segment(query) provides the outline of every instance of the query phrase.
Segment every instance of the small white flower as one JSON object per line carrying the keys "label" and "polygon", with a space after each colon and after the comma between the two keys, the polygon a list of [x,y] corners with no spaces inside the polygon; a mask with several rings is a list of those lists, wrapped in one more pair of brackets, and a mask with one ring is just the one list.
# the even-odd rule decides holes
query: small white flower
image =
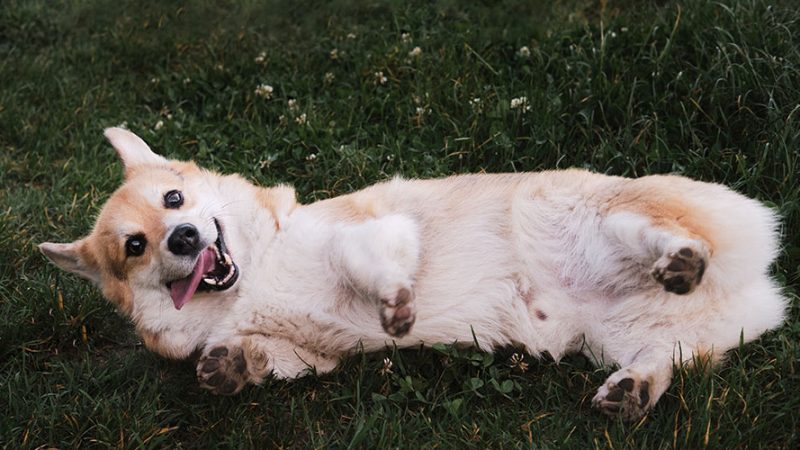
{"label": "small white flower", "polygon": [[278,119],[280,125],[285,126],[288,124],[288,121],[285,115],[280,115]]}
{"label": "small white flower", "polygon": [[305,160],[310,162],[314,161],[317,157],[318,156],[314,153],[312,153],[307,156],[306,156]]}
{"label": "small white flower", "polygon": [[335,49],[331,50],[329,55],[331,60],[338,60],[339,56],[339,52],[338,49],[334,48]]}
{"label": "small white flower", "polygon": [[619,30],[624,33],[628,31],[628,28],[627,27],[623,27]]}
{"label": "small white flower", "polygon": [[520,57],[525,58],[529,58],[531,54],[530,50],[527,46],[523,46],[517,52]]}
{"label": "small white flower", "polygon": [[267,55],[266,52],[262,51],[254,58],[254,62],[257,64],[262,65],[266,63],[266,59]]}
{"label": "small white flower", "polygon": [[327,72],[324,74],[323,81],[326,84],[330,84],[334,81],[335,77],[335,75],[331,72]]}
{"label": "small white flower", "polygon": [[347,39],[353,40],[356,39],[356,34],[351,32],[347,34]]}
{"label": "small white flower", "polygon": [[297,103],[296,99],[289,99],[287,102],[288,109],[291,111],[296,111],[299,107]]}
{"label": "small white flower", "polygon": [[307,121],[307,116],[304,112],[303,114],[301,114],[295,118],[295,122],[299,125],[305,125]]}
{"label": "small white flower", "polygon": [[182,82],[183,82],[184,85],[189,85],[187,84],[191,83],[191,78],[187,77],[185,78],[184,78]]}
{"label": "small white flower", "polygon": [[219,63],[214,66],[215,70],[220,71],[224,71],[224,65],[220,63]]}
{"label": "small white flower", "polygon": [[617,36],[616,32],[613,32],[613,31],[609,34],[610,38],[616,38]]}
{"label": "small white flower", "polygon": [[472,109],[476,111],[480,111],[482,108],[482,100],[478,97],[477,97],[470,99],[468,102]]}
{"label": "small white flower", "polygon": [[128,129],[128,123],[127,121],[123,121],[123,122],[117,125],[117,127],[125,129]]}
{"label": "small white flower", "polygon": [[380,375],[385,376],[393,373],[393,363],[388,357],[383,359],[383,365],[378,371]]}
{"label": "small white flower", "polygon": [[256,88],[254,92],[257,96],[267,99],[271,99],[274,90],[271,85],[263,84],[259,84]]}
{"label": "small white flower", "polygon": [[376,84],[385,85],[388,81],[387,77],[385,76],[384,75],[382,71],[379,71],[374,73],[375,80]]}
{"label": "small white flower", "polygon": [[426,109],[423,107],[416,107],[416,114],[419,116],[421,116],[425,114],[426,113]]}
{"label": "small white flower", "polygon": [[412,42],[412,38],[410,34],[411,33],[402,33],[401,36],[401,41],[404,43],[410,43]]}
{"label": "small white flower", "polygon": [[155,124],[154,129],[156,131],[161,130],[159,129],[163,128],[164,124],[163,120],[160,120]]}
{"label": "small white flower", "polygon": [[154,77],[150,79],[150,83],[153,84],[158,84],[159,82],[158,78]]}
{"label": "small white flower", "polygon": [[511,357],[509,366],[513,369],[517,369],[522,372],[528,371],[528,364],[524,360],[524,356],[518,353],[514,353]]}
{"label": "small white flower", "polygon": [[513,98],[510,103],[510,109],[520,109],[523,113],[531,110],[527,97],[523,97]]}
{"label": "small white flower", "polygon": [[386,156],[386,158],[387,162],[391,162],[395,159],[395,155],[394,154],[390,154]]}
{"label": "small white flower", "polygon": [[415,46],[408,54],[408,56],[413,57],[419,57],[422,55],[422,51],[420,47],[419,46]]}

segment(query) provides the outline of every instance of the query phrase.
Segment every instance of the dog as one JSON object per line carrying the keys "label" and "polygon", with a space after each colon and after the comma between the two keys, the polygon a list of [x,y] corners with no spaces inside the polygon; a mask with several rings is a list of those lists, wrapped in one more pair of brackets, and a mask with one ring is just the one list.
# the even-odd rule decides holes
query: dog
{"label": "dog", "polygon": [[778,250],[778,219],[770,209],[723,186],[675,176],[648,176],[636,179],[603,175],[575,169],[535,173],[459,175],[433,180],[392,179],[353,193],[302,206],[290,186],[259,187],[236,175],[221,175],[202,169],[192,162],[169,160],[153,152],[141,138],[122,128],[110,128],[104,132],[124,164],[125,183],[106,201],[89,236],[68,244],[42,243],[39,248],[57,266],[91,280],[134,326],[148,349],[171,359],[199,355],[196,372],[200,385],[216,394],[235,395],[248,383],[259,384],[269,375],[286,379],[333,370],[341,359],[356,352],[434,344],[476,345],[486,351],[505,345],[519,346],[534,355],[546,352],[557,360],[567,353],[582,352],[602,366],[617,367],[595,394],[592,404],[608,415],[635,422],[649,412],[670,385],[673,365],[719,364],[726,351],[782,324],[788,303],[767,271]]}

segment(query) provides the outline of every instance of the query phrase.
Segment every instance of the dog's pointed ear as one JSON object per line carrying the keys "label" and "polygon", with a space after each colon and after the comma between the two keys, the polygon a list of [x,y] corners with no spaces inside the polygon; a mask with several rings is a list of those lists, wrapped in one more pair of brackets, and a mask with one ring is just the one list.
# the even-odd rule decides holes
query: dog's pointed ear
{"label": "dog's pointed ear", "polygon": [[154,153],[146,143],[139,137],[135,134],[123,128],[113,127],[104,130],[104,135],[115,149],[123,163],[125,170],[125,176],[128,177],[133,169],[140,166],[155,165],[162,166],[168,163],[167,159]]}
{"label": "dog's pointed ear", "polygon": [[84,239],[70,243],[51,243],[47,242],[39,245],[40,251],[57,266],[69,272],[74,273],[99,285],[100,277],[100,272],[93,260],[87,255]]}

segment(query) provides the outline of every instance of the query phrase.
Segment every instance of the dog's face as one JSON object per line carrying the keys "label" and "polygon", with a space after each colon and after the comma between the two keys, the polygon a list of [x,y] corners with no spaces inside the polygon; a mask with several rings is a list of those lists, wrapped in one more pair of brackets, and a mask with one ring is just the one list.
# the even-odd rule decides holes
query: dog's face
{"label": "dog's face", "polygon": [[194,296],[205,298],[221,298],[235,290],[239,276],[238,252],[245,252],[244,248],[232,248],[228,233],[234,234],[230,200],[226,201],[220,186],[224,178],[198,168],[195,164],[168,160],[152,152],[145,142],[125,129],[113,128],[106,131],[106,136],[118,152],[125,166],[125,182],[110,198],[101,211],[92,232],[84,238],[68,244],[43,243],[40,247],[44,254],[59,266],[93,281],[101,288],[105,297],[117,305],[121,311],[137,320],[144,310],[182,309]]}

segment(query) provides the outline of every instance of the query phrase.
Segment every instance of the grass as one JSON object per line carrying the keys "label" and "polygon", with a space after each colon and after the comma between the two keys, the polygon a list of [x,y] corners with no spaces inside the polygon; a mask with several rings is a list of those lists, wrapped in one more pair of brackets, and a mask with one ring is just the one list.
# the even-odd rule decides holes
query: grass
{"label": "grass", "polygon": [[[0,444],[3,448],[72,447],[499,448],[796,448],[800,443],[800,236],[800,13],[790,1],[655,2],[577,0],[536,4],[519,0],[471,2],[200,2],[71,1],[7,0],[0,7],[0,399]],[[607,375],[580,356],[556,362],[526,357],[527,371],[511,367],[512,348],[491,355],[446,346],[363,355],[344,361],[338,371],[289,383],[271,380],[234,398],[213,397],[197,388],[192,363],[163,361],[145,350],[125,320],[86,282],[55,270],[35,249],[39,241],[70,241],[86,233],[99,206],[121,180],[121,169],[101,135],[103,128],[125,122],[161,153],[225,172],[240,172],[259,184],[292,183],[305,202],[349,192],[390,176],[427,177],[466,172],[522,171],[575,166],[626,176],[673,172],[724,184],[775,207],[783,217],[783,250],[773,269],[792,302],[789,320],[780,329],[730,353],[725,366],[712,373],[677,370],[674,385],[644,422],[628,425],[603,417],[590,408],[590,398]],[[261,82],[275,87],[269,101],[253,93]],[[526,97],[530,111],[510,107],[512,98]],[[393,373],[381,374],[383,357],[393,360]],[[422,54],[408,55],[418,45]]]}

